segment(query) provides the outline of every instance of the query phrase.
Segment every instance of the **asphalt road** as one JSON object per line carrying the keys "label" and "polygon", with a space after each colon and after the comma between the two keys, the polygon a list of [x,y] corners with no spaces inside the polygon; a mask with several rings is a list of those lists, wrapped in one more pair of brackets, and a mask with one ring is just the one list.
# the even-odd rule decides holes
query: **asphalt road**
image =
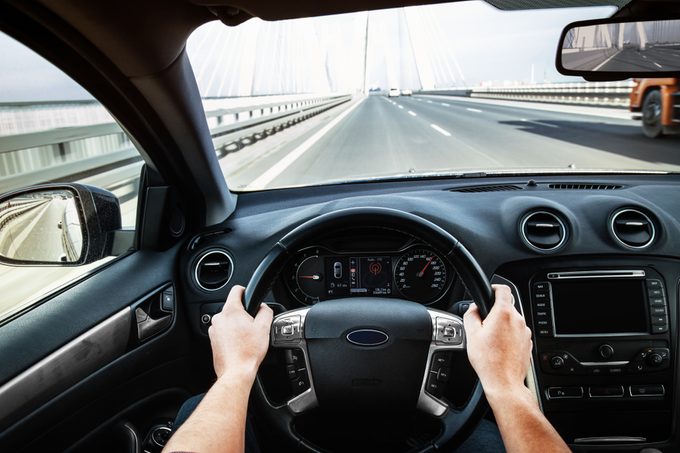
{"label": "asphalt road", "polygon": [[[547,107],[558,111],[549,111],[544,104],[529,108],[520,108],[512,104],[437,96],[422,96],[389,98],[382,96],[370,96],[353,108],[340,122],[309,144],[310,139],[321,131],[322,125],[307,132],[307,140],[297,137],[233,175],[227,175],[232,187],[248,190],[293,185],[317,184],[329,181],[385,175],[442,171],[472,171],[488,169],[577,169],[680,170],[680,137],[669,137],[659,140],[650,140],[641,133],[640,122],[627,119],[626,111],[614,111],[612,115],[604,116],[571,112],[569,107],[555,106]],[[270,173],[268,178],[261,178],[266,171]]]}
{"label": "asphalt road", "polygon": [[600,71],[624,72],[637,71],[676,71],[680,70],[680,46],[660,46],[656,47],[651,47],[644,51],[639,51],[629,48],[625,48],[613,56],[595,70]]}

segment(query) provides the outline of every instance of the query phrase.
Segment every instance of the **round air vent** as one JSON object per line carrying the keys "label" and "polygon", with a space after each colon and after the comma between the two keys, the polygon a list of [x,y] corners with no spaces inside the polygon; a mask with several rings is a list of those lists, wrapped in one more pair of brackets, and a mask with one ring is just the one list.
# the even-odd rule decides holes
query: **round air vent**
{"label": "round air vent", "polygon": [[618,210],[611,216],[610,227],[610,231],[616,241],[628,248],[641,249],[648,247],[654,242],[656,235],[656,231],[654,223],[649,216],[638,210],[626,208]]}
{"label": "round air vent", "polygon": [[567,237],[567,230],[564,222],[555,214],[545,211],[534,211],[524,216],[520,224],[521,239],[532,249],[542,252],[547,252],[556,250],[562,246],[565,242]]}
{"label": "round air vent", "polygon": [[203,253],[197,262],[194,271],[194,277],[196,282],[199,287],[207,291],[215,291],[224,287],[230,279],[233,271],[233,262],[230,256],[224,250],[210,250]]}

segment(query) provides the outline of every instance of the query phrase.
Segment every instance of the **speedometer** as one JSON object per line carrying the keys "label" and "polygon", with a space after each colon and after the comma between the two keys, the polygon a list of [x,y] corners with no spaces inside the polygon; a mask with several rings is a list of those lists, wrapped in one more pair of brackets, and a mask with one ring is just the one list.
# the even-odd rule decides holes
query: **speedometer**
{"label": "speedometer", "polygon": [[428,249],[414,249],[407,252],[399,258],[395,270],[395,280],[396,286],[400,293],[407,299],[423,303],[431,302],[441,297],[447,286],[447,272],[445,263],[439,255]]}

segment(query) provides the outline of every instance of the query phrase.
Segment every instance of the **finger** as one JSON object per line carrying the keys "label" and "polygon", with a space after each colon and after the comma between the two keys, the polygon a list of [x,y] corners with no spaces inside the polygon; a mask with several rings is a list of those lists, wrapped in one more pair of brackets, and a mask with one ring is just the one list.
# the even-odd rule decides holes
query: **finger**
{"label": "finger", "polygon": [[259,308],[254,320],[254,323],[264,330],[269,330],[271,326],[273,318],[273,310],[266,304],[262,303]]}
{"label": "finger", "polygon": [[238,285],[234,285],[230,291],[226,301],[223,307],[223,311],[230,309],[239,309],[244,310],[242,301],[245,290],[243,286]]}
{"label": "finger", "polygon": [[464,326],[467,333],[473,334],[478,331],[482,327],[482,322],[480,314],[476,304],[472,303],[464,314],[463,316]]}

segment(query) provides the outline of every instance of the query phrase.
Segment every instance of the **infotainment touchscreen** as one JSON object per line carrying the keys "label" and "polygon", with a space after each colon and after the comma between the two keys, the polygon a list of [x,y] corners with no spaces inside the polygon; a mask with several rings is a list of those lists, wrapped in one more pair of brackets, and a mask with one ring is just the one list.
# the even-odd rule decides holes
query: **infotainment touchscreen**
{"label": "infotainment touchscreen", "polygon": [[620,334],[649,333],[645,295],[645,283],[643,279],[597,279],[589,280],[580,280],[558,281],[552,282],[552,301],[556,335]]}

